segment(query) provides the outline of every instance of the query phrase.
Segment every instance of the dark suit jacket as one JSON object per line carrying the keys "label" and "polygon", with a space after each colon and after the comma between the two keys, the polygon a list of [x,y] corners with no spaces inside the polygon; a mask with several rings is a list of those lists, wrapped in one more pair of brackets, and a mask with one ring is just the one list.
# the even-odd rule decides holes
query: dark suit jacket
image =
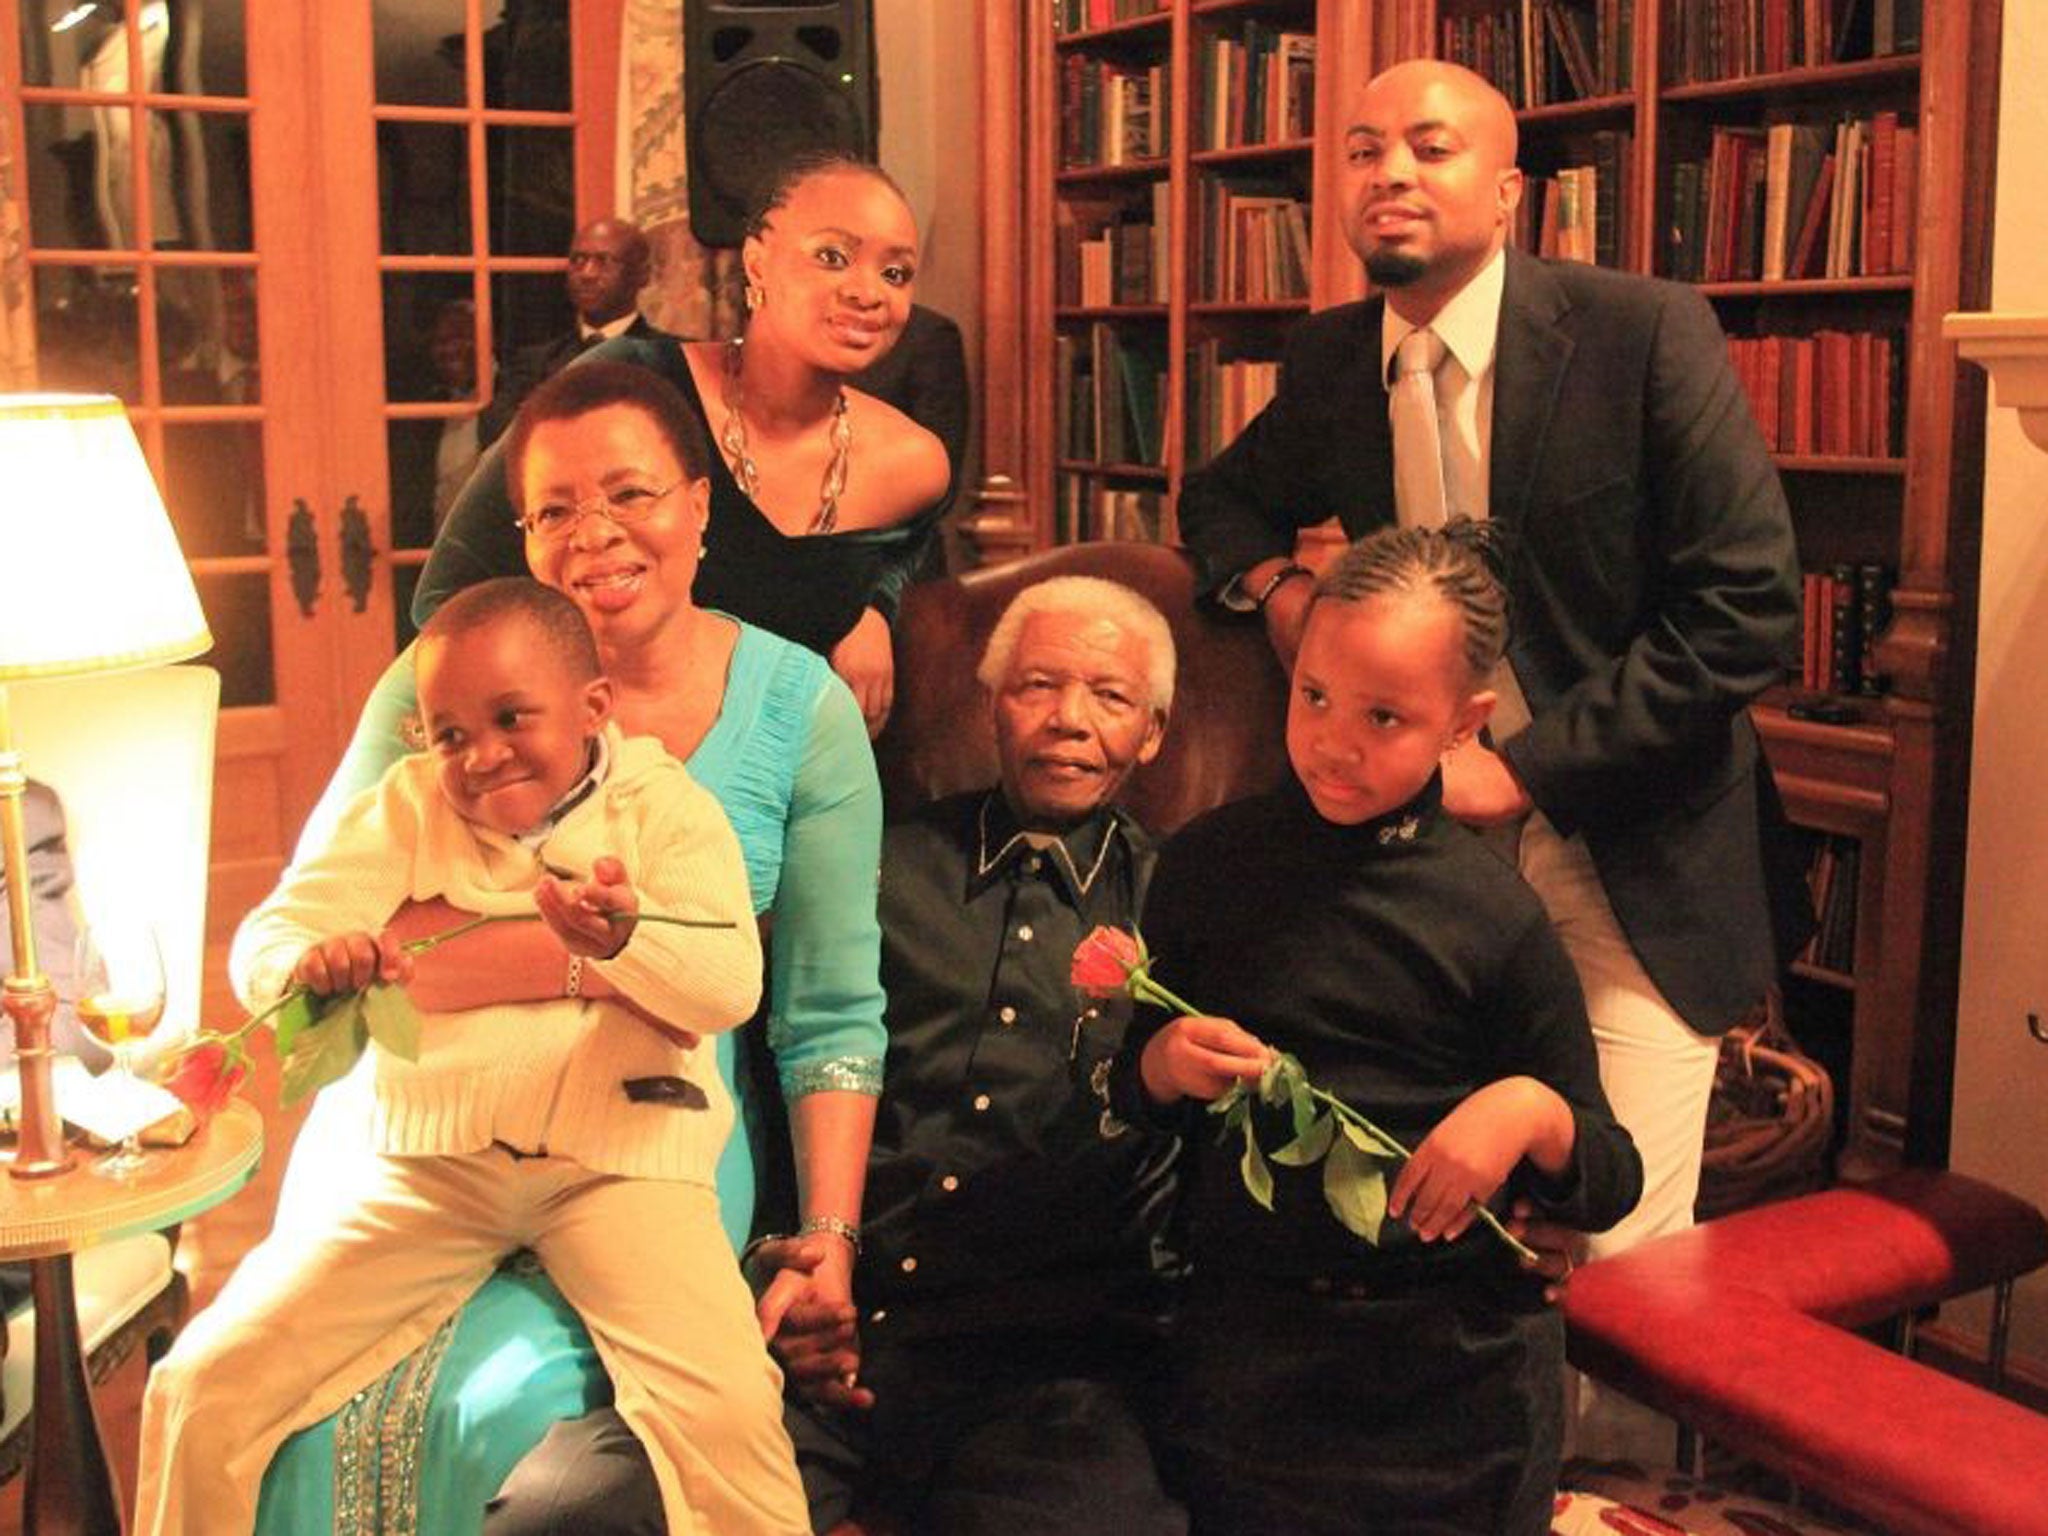
{"label": "dark suit jacket", "polygon": [[[1497,348],[1490,468],[1490,516],[1506,530],[1514,627],[1510,656],[1534,720],[1502,749],[1537,806],[1565,833],[1583,832],[1614,909],[1648,973],[1696,1030],[1725,1029],[1762,994],[1775,962],[1765,835],[1777,825],[1777,805],[1744,704],[1782,676],[1800,636],[1799,575],[1786,501],[1708,304],[1690,288],[1578,264],[1544,262],[1510,249]],[[1262,559],[1291,550],[1296,530],[1336,514],[1353,537],[1393,521],[1392,444],[1379,368],[1380,300],[1337,307],[1305,320],[1289,335],[1278,396],[1228,449],[1184,485],[1179,522],[1211,588]]]}
{"label": "dark suit jacket", "polygon": [[[567,333],[519,348],[501,362],[491,404],[480,413],[478,421],[479,448],[488,447],[507,429],[523,400],[540,383],[585,351],[585,344],[579,328],[572,327]],[[637,314],[622,336],[654,338],[668,335]]]}

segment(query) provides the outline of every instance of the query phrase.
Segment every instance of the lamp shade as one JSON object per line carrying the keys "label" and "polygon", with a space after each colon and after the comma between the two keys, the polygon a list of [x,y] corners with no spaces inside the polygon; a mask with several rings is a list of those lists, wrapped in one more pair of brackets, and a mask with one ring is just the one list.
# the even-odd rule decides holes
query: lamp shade
{"label": "lamp shade", "polygon": [[31,678],[151,666],[181,660],[208,650],[212,639],[171,524],[123,406],[111,396],[0,395],[0,684]]}

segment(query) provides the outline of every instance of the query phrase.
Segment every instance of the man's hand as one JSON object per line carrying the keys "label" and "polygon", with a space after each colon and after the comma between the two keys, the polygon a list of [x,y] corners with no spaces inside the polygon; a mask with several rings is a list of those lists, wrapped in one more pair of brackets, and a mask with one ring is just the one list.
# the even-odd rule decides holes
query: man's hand
{"label": "man's hand", "polygon": [[296,962],[291,979],[323,996],[359,991],[378,980],[402,985],[412,977],[413,957],[403,949],[400,937],[388,930],[380,935],[359,931],[333,936],[307,949]]}
{"label": "man's hand", "polygon": [[874,1394],[857,1383],[860,1358],[856,1311],[851,1296],[852,1246],[845,1240],[827,1232],[780,1238],[759,1244],[749,1255],[748,1278],[759,1293],[757,1314],[764,1336],[792,1385],[809,1401],[833,1407],[864,1409],[873,1406]]}
{"label": "man's hand", "polygon": [[1258,1081],[1272,1054],[1264,1044],[1232,1020],[1210,1016],[1184,1016],[1171,1021],[1148,1041],[1140,1058],[1140,1073],[1147,1093],[1154,1101],[1165,1105],[1186,1097],[1212,1101],[1238,1081]]}
{"label": "man's hand", "polygon": [[1443,807],[1448,814],[1470,825],[1483,827],[1508,823],[1526,817],[1534,808],[1533,802],[1502,756],[1473,740],[1466,740],[1443,760]]}
{"label": "man's hand", "polygon": [[[1291,676],[1305,627],[1315,585],[1313,576],[1293,576],[1271,592],[1261,611],[1269,641],[1283,669]],[[1285,562],[1267,562],[1247,573],[1246,580],[1255,593]]]}
{"label": "man's hand", "polygon": [[1544,1299],[1551,1304],[1561,1304],[1576,1265],[1584,1261],[1586,1253],[1586,1235],[1575,1229],[1537,1217],[1529,1200],[1516,1200],[1506,1223],[1508,1232],[1537,1253],[1536,1263],[1524,1265],[1545,1280]]}
{"label": "man's hand", "polygon": [[637,912],[637,896],[627,879],[625,867],[616,857],[602,856],[595,861],[590,881],[565,881],[550,875],[543,877],[534,895],[539,914],[567,950],[587,958],[608,959],[619,953],[631,935],[631,923],[613,921],[613,917],[630,917]]}
{"label": "man's hand", "polygon": [[879,611],[868,607],[844,637],[833,647],[829,658],[832,668],[847,683],[859,704],[871,738],[879,735],[893,706],[894,667],[893,638],[887,621]]}

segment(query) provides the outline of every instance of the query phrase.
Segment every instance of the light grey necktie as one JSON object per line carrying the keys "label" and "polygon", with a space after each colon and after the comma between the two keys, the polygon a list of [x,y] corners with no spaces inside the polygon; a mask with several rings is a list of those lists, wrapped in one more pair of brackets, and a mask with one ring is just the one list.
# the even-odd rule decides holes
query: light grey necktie
{"label": "light grey necktie", "polygon": [[1389,413],[1394,449],[1394,477],[1398,520],[1402,526],[1442,527],[1447,518],[1447,499],[1434,373],[1446,355],[1445,342],[1432,331],[1425,328],[1412,331],[1396,347],[1393,380],[1389,388]]}

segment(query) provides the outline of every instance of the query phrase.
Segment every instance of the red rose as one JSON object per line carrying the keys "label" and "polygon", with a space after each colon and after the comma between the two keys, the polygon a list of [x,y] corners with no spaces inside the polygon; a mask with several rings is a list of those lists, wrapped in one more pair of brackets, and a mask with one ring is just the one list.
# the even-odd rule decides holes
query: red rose
{"label": "red rose", "polygon": [[201,1120],[209,1118],[225,1106],[248,1073],[249,1063],[239,1050],[230,1050],[227,1044],[217,1040],[206,1040],[185,1053],[162,1084]]}
{"label": "red rose", "polygon": [[1143,963],[1143,952],[1138,940],[1131,932],[1099,925],[1083,938],[1074,950],[1070,980],[1076,989],[1091,997],[1106,998],[1122,995],[1129,989],[1131,974]]}

